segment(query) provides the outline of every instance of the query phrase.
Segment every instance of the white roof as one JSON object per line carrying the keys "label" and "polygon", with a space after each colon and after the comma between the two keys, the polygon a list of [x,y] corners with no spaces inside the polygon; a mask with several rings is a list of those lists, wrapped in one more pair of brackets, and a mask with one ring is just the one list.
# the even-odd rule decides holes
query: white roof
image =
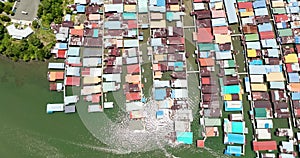
{"label": "white roof", "polygon": [[228,109],[229,108],[240,108],[242,106],[242,102],[240,101],[226,101]]}
{"label": "white roof", "polygon": [[103,78],[104,78],[106,82],[111,82],[109,81],[114,82],[120,83],[121,81],[121,74],[103,74]]}
{"label": "white roof", "polygon": [[128,40],[124,40],[124,47],[138,47],[139,45],[139,40],[137,39],[130,39]]}
{"label": "white roof", "polygon": [[81,90],[81,95],[85,95],[96,94],[101,92],[101,85],[95,85],[91,86],[84,86]]}
{"label": "white roof", "polygon": [[65,67],[64,63],[49,63],[48,65],[48,69],[64,69]]}
{"label": "white roof", "polygon": [[130,103],[126,103],[126,110],[127,112],[132,111],[143,110],[143,103],[141,102],[128,102]]}
{"label": "white roof", "polygon": [[243,118],[243,114],[230,114],[231,120],[235,121],[239,121],[243,120],[244,116]]}
{"label": "white roof", "polygon": [[74,3],[77,4],[87,4],[86,0],[74,0]]}
{"label": "white roof", "polygon": [[184,121],[175,121],[175,131],[186,132],[188,131],[189,133],[191,129],[190,130],[191,126],[190,128],[190,122]]}
{"label": "white roof", "polygon": [[187,80],[177,79],[176,80],[175,79],[171,85],[173,87],[187,87]]}
{"label": "white roof", "polygon": [[195,10],[201,10],[205,9],[205,7],[204,3],[193,3],[194,9]]}
{"label": "white roof", "polygon": [[65,96],[64,99],[64,104],[66,105],[74,103],[78,103],[76,102],[80,99],[79,98],[76,94],[75,96]]}
{"label": "white roof", "polygon": [[64,111],[64,104],[47,104],[47,113],[51,112],[60,111]]}
{"label": "white roof", "polygon": [[97,77],[102,75],[102,68],[90,68],[89,73],[90,74],[82,74],[82,76],[86,76]]}
{"label": "white roof", "polygon": [[256,129],[255,131],[258,139],[271,139],[271,134],[269,130],[270,129]]}
{"label": "white roof", "polygon": [[188,98],[188,93],[187,89],[173,89],[172,92],[172,98],[178,99],[181,98]]}
{"label": "white roof", "polygon": [[294,150],[293,144],[293,140],[291,140],[287,142],[286,141],[282,141],[282,148],[287,152],[293,152]]}
{"label": "white roof", "polygon": [[83,58],[83,66],[86,67],[95,67],[100,65],[102,61],[101,62],[101,58]]}
{"label": "white roof", "polygon": [[264,76],[262,75],[250,75],[251,84],[252,83],[263,83],[264,81]]}
{"label": "white roof", "polygon": [[102,106],[98,105],[88,105],[88,112],[103,112],[103,110]]}
{"label": "white roof", "polygon": [[155,88],[169,87],[170,87],[170,81],[164,81],[154,80],[153,85]]}
{"label": "white roof", "polygon": [[66,75],[69,76],[80,76],[80,67],[67,67],[66,71]]}
{"label": "white roof", "polygon": [[273,128],[273,121],[270,119],[266,119],[268,120],[264,119],[260,120],[261,119],[256,119],[256,128],[264,128],[268,127],[269,128]]}
{"label": "white roof", "polygon": [[115,12],[122,13],[123,11],[123,3],[121,4],[104,4],[105,12]]}
{"label": "white roof", "polygon": [[232,56],[231,51],[224,51],[220,52],[215,52],[216,56],[216,60],[219,60],[232,59]]}
{"label": "white roof", "polygon": [[113,102],[104,102],[104,108],[113,108]]}
{"label": "white roof", "polygon": [[61,83],[57,83],[56,85],[56,89],[57,91],[61,91],[63,88],[63,84]]}
{"label": "white roof", "polygon": [[33,33],[33,30],[29,27],[24,28],[26,29],[20,30],[22,29],[17,29],[14,24],[7,26],[6,28],[9,34],[10,35],[14,38],[20,39],[28,37],[29,35]]}

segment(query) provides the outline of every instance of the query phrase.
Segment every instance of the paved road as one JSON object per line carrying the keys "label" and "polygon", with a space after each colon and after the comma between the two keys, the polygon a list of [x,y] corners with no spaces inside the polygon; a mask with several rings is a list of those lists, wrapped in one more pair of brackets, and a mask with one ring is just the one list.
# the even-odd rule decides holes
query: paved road
{"label": "paved road", "polygon": [[[20,2],[17,2],[16,7],[16,11],[14,16],[11,16],[12,19],[18,20],[33,21],[36,16],[37,16],[37,12],[39,4],[40,4],[40,0],[20,0]],[[28,12],[28,14],[26,15],[22,14],[22,11]]]}

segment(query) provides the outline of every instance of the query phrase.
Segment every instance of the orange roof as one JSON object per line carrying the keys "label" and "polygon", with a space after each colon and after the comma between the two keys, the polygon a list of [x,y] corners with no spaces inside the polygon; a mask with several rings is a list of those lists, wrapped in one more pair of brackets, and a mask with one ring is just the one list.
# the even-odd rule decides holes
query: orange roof
{"label": "orange roof", "polygon": [[210,84],[210,78],[208,77],[204,77],[202,78],[201,79],[201,83],[203,84],[207,84],[205,85]]}
{"label": "orange roof", "polygon": [[215,64],[215,62],[213,58],[199,58],[200,64],[200,66],[214,66]]}
{"label": "orange roof", "polygon": [[64,79],[64,72],[48,72],[48,77],[49,81],[53,81],[60,80]]}
{"label": "orange roof", "polygon": [[206,136],[209,137],[215,137],[215,132],[214,127],[205,127]]}
{"label": "orange roof", "polygon": [[289,83],[288,88],[290,91],[296,92],[300,92],[300,83]]}
{"label": "orange roof", "polygon": [[264,141],[256,142],[258,141],[253,141],[253,150],[256,151],[272,150],[277,150],[277,145],[276,141]]}
{"label": "orange roof", "polygon": [[84,30],[82,29],[71,29],[70,34],[72,35],[83,36],[84,32]]}
{"label": "orange roof", "polygon": [[197,140],[197,147],[202,148],[204,148],[204,140]]}

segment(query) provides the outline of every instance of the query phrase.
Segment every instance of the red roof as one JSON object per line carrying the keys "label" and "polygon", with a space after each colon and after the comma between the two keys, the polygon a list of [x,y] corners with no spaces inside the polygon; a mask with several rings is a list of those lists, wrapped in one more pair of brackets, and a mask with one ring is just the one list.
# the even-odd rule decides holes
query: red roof
{"label": "red roof", "polygon": [[71,29],[70,34],[72,35],[83,36],[84,32],[84,30],[82,29]]}
{"label": "red roof", "polygon": [[197,140],[197,147],[202,148],[204,148],[204,140]]}
{"label": "red roof", "polygon": [[273,15],[275,16],[275,21],[276,23],[286,21],[288,21],[289,18],[288,17],[286,14],[281,14],[277,15]]}
{"label": "red roof", "polygon": [[256,142],[258,141],[253,141],[253,150],[256,151],[272,150],[277,150],[277,145],[276,141],[264,141]]}
{"label": "red roof", "polygon": [[66,77],[66,84],[65,82],[66,86],[80,86],[80,77]]}
{"label": "red roof", "polygon": [[129,20],[128,23],[128,29],[132,29],[137,28],[137,24],[136,20]]}
{"label": "red roof", "polygon": [[208,77],[202,77],[201,79],[201,83],[206,85],[210,84],[210,78]]}
{"label": "red roof", "polygon": [[240,9],[244,9],[253,8],[252,3],[253,2],[239,2],[238,5],[239,10]]}
{"label": "red roof", "polygon": [[126,100],[130,101],[141,100],[141,97],[140,92],[136,92],[132,93],[127,93],[126,96]]}
{"label": "red roof", "polygon": [[211,32],[211,28],[198,28],[197,37],[197,42],[207,42],[211,43],[213,39],[213,36]]}
{"label": "red roof", "polygon": [[82,68],[82,73],[81,71],[82,75],[82,76],[86,76],[90,75],[90,68]]}
{"label": "red roof", "polygon": [[260,38],[261,40],[268,39],[274,39],[275,37],[274,32],[272,31],[268,31],[266,32],[260,32],[259,35],[260,33]]}
{"label": "red roof", "polygon": [[300,109],[294,109],[296,110],[295,114],[297,118],[298,117],[300,116]]}
{"label": "red roof", "polygon": [[58,51],[56,55],[57,58],[66,58],[66,50],[58,50]]}
{"label": "red roof", "polygon": [[140,65],[139,64],[136,64],[132,65],[128,65],[127,68],[127,73],[129,74],[133,74],[141,72],[140,71]]}
{"label": "red roof", "polygon": [[300,45],[298,44],[296,44],[296,47],[297,53],[300,53]]}
{"label": "red roof", "polygon": [[292,65],[290,64],[285,64],[286,68],[286,70],[288,73],[293,72],[292,67]]}

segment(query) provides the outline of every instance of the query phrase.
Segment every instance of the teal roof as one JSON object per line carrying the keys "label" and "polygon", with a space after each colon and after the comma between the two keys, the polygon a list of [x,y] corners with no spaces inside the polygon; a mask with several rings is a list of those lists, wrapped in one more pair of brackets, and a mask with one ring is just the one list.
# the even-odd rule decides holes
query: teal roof
{"label": "teal roof", "polygon": [[267,113],[265,108],[254,108],[255,114],[255,118],[266,118],[267,117]]}
{"label": "teal roof", "polygon": [[177,140],[179,143],[188,144],[192,144],[193,142],[193,133],[191,132],[176,132],[176,136]]}
{"label": "teal roof", "polygon": [[240,92],[240,86],[238,85],[232,85],[228,86],[221,87],[222,89],[222,94],[239,94]]}
{"label": "teal roof", "polygon": [[94,29],[93,32],[93,37],[98,37],[99,35],[99,30],[98,29]]}
{"label": "teal roof", "polygon": [[244,133],[244,126],[243,122],[232,122],[232,133]]}

